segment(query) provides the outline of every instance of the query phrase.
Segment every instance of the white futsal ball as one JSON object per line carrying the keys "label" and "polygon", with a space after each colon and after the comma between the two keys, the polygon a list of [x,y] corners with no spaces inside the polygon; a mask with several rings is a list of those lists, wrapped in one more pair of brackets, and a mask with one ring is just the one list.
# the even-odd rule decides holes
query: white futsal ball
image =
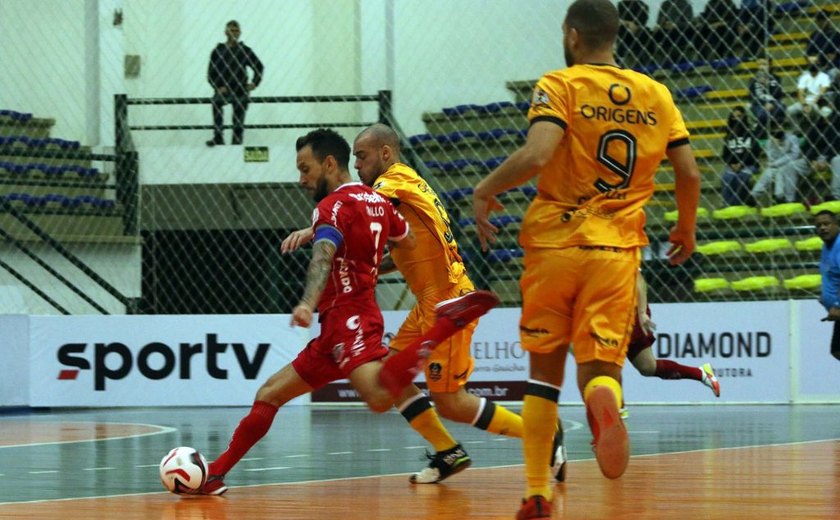
{"label": "white futsal ball", "polygon": [[164,487],[169,491],[176,494],[193,494],[205,484],[207,477],[208,466],[205,458],[196,450],[190,447],[178,447],[173,449],[162,459],[159,467],[160,473],[160,479]]}

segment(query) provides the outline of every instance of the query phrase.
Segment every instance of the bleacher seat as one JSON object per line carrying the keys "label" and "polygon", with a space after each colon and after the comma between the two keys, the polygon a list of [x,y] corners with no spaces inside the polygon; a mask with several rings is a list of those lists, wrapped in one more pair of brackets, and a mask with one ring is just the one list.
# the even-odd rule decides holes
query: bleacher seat
{"label": "bleacher seat", "polygon": [[710,85],[697,85],[684,88],[677,91],[675,97],[679,99],[691,99],[703,96],[705,94],[714,90],[714,88]]}
{"label": "bleacher seat", "polygon": [[694,280],[694,291],[700,293],[704,293],[724,290],[730,287],[729,281],[724,278],[718,277],[712,278],[700,278]]}
{"label": "bleacher seat", "polygon": [[493,113],[498,112],[506,108],[512,108],[515,106],[513,102],[507,101],[502,101],[498,102],[490,103],[484,106],[484,110],[489,113]]}
{"label": "bleacher seat", "polygon": [[733,68],[737,66],[741,63],[741,59],[737,57],[729,57],[727,58],[717,59],[709,61],[709,66],[713,69],[717,70],[722,69]]}
{"label": "bleacher seat", "polygon": [[524,112],[528,111],[530,107],[530,101],[523,101],[515,103],[516,108]]}
{"label": "bleacher seat", "polygon": [[783,285],[786,289],[793,290],[811,290],[820,288],[821,284],[821,275],[817,274],[805,274],[783,280]]}
{"label": "bleacher seat", "polygon": [[823,202],[819,204],[813,205],[810,210],[813,215],[821,211],[826,210],[831,211],[836,214],[840,212],[840,200],[836,200],[830,201]]}
{"label": "bleacher seat", "polygon": [[475,190],[471,187],[465,187],[461,188],[452,189],[441,193],[441,198],[452,202],[456,202],[466,198],[472,195]]}
{"label": "bleacher seat", "polygon": [[725,241],[719,241],[701,244],[696,247],[697,252],[706,256],[711,256],[734,252],[739,252],[743,250],[743,246],[740,242],[732,240],[727,240]]}
{"label": "bleacher seat", "polygon": [[779,279],[773,276],[753,276],[731,282],[731,288],[736,291],[746,292],[751,291],[762,291],[775,288],[780,285]]}
{"label": "bleacher seat", "polygon": [[822,248],[824,243],[822,239],[818,236],[814,236],[806,239],[797,240],[794,244],[795,249],[799,251],[820,251]]}
{"label": "bleacher seat", "polygon": [[[665,220],[669,222],[676,222],[678,219],[678,210],[673,210],[665,213],[664,216]],[[702,207],[698,207],[697,212],[697,219],[704,218],[708,218],[709,214],[708,210]]]}
{"label": "bleacher seat", "polygon": [[754,207],[738,205],[717,209],[712,212],[712,218],[716,220],[735,220],[758,214],[758,210]]}
{"label": "bleacher seat", "polygon": [[436,140],[431,134],[426,133],[424,134],[420,134],[414,135],[409,137],[409,144],[412,146],[419,146],[427,142]]}
{"label": "bleacher seat", "polygon": [[489,251],[486,258],[489,263],[505,263],[515,258],[520,258],[524,256],[524,250],[517,248],[515,249],[501,249]]}
{"label": "bleacher seat", "polygon": [[455,131],[448,134],[441,135],[435,136],[435,140],[442,145],[449,144],[456,144],[466,139],[475,137],[476,135],[474,132],[467,130],[463,131]]}
{"label": "bleacher seat", "polygon": [[804,204],[797,202],[792,202],[790,203],[783,203],[761,208],[760,213],[761,216],[770,218],[787,217],[806,212],[807,210]]}
{"label": "bleacher seat", "polygon": [[749,253],[762,254],[772,253],[789,249],[793,249],[793,245],[789,239],[785,238],[768,238],[749,243],[744,246],[744,250]]}
{"label": "bleacher seat", "polygon": [[0,109],[0,118],[7,118],[13,121],[20,123],[25,123],[32,119],[33,115],[30,113],[26,113],[18,112],[13,110],[5,109]]}

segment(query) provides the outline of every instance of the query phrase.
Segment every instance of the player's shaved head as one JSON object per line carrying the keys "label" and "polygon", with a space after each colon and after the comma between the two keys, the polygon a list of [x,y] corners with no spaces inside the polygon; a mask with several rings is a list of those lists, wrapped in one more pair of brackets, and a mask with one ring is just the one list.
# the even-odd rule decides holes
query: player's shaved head
{"label": "player's shaved head", "polygon": [[390,127],[381,123],[375,123],[361,132],[357,137],[356,141],[364,139],[370,139],[375,145],[380,146],[386,145],[390,147],[397,156],[400,150],[400,142],[398,134]]}
{"label": "player's shaved head", "polygon": [[577,0],[572,3],[567,12],[565,23],[569,28],[574,28],[580,36],[582,43],[589,49],[596,50],[613,45],[617,37],[619,24],[618,12],[611,0]]}

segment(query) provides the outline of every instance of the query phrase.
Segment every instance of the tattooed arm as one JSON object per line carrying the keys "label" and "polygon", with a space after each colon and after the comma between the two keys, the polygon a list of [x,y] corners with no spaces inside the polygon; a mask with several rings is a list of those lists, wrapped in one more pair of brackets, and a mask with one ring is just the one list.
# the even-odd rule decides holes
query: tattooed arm
{"label": "tattooed arm", "polygon": [[335,244],[328,240],[318,240],[313,247],[313,254],[307,272],[304,293],[300,301],[293,311],[291,324],[303,327],[309,327],[312,321],[312,316],[327,282],[336,250]]}

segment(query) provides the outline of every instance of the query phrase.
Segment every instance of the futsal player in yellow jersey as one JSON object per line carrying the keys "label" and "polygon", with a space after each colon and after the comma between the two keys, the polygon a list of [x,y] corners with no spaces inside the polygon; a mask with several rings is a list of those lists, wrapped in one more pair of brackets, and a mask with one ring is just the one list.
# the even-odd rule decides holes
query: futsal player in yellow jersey
{"label": "futsal player in yellow jersey", "polygon": [[[399,136],[389,126],[376,124],[359,133],[354,143],[355,166],[362,181],[393,202],[415,232],[418,243],[411,255],[395,249],[385,256],[380,267],[381,274],[398,268],[417,301],[389,346],[395,350],[401,350],[434,324],[435,304],[475,289],[467,274],[450,227],[450,218],[433,189],[410,167],[400,162]],[[461,445],[454,440],[441,423],[435,409],[445,418],[477,427],[494,433],[515,437],[522,437],[522,420],[520,416],[493,402],[468,393],[464,387],[473,369],[474,361],[471,355],[471,341],[476,321],[436,347],[424,364],[428,390],[436,408],[431,407],[430,399],[412,384],[397,401],[397,407],[413,428],[432,444],[436,451],[428,467],[410,477],[413,483],[436,483],[470,465],[469,458]],[[542,462],[552,461],[554,474],[559,476],[563,460],[554,460],[550,454]]]}
{"label": "futsal player in yellow jersey", "polygon": [[640,248],[646,245],[644,205],[654,191],[654,172],[665,155],[675,170],[678,220],[670,235],[670,262],[683,263],[695,249],[695,224],[699,193],[699,175],[684,122],[666,87],[646,76],[617,66],[612,51],[619,24],[616,8],[610,0],[577,0],[570,5],[562,29],[567,68],[545,74],[535,87],[528,116],[530,123],[527,142],[475,187],[473,205],[480,241],[485,249],[498,230],[489,222],[489,212],[501,207],[495,196],[538,175],[536,196],[523,219],[520,241],[526,253],[520,285],[524,301],[519,331],[523,348],[530,353],[530,376],[523,405],[524,436],[523,443],[527,488],[517,519],[550,519],[552,492],[544,462],[549,455],[569,343],[574,344],[578,385],[586,406],[595,455],[604,476],[615,479],[624,473],[629,457],[629,441],[618,411],[621,401],[620,376],[634,319]]}

